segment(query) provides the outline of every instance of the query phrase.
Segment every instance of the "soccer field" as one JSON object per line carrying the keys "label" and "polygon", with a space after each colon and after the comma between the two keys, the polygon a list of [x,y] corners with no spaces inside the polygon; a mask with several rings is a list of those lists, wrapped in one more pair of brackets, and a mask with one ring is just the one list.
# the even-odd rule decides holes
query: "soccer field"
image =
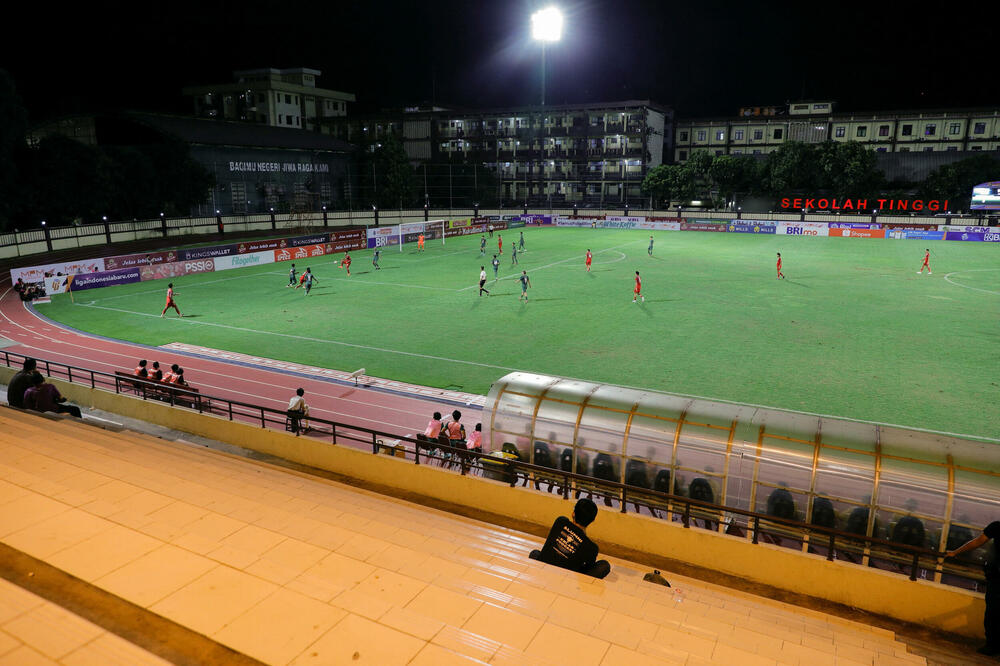
{"label": "soccer field", "polygon": [[[370,251],[355,252],[351,278],[339,267],[340,255],[296,262],[300,271],[309,265],[319,281],[310,295],[286,287],[289,262],[172,279],[184,319],[162,318],[166,280],[77,292],[75,306],[65,294],[37,307],[40,313],[78,329],[151,345],[180,342],[351,371],[364,366],[370,375],[484,394],[498,377],[516,369],[839,416],[1000,438],[1000,364],[997,353],[1000,321],[1000,245],[992,243],[901,241],[686,232],[656,232],[653,257],[647,255],[649,231],[525,228],[526,250],[513,267],[510,251],[520,229],[504,232],[504,250],[497,282],[489,265],[497,240],[488,238],[487,257],[480,257],[478,235],[430,242],[424,254],[409,246],[383,249],[380,271],[373,270]],[[631,303],[635,270],[641,271],[645,303]],[[521,302],[518,276],[523,268],[531,278],[528,303]],[[917,275],[925,247],[930,247],[933,275]],[[479,266],[486,266],[490,296],[478,296]],[[775,252],[782,252],[786,280],[775,279]],[[584,253],[593,250],[593,271],[584,272]],[[197,362],[190,363],[190,381],[197,386]]]}

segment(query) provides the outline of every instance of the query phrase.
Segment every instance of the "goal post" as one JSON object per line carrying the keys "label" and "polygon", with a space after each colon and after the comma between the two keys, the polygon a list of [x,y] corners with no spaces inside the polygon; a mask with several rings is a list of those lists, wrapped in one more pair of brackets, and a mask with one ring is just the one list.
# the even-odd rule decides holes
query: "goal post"
{"label": "goal post", "polygon": [[445,245],[445,236],[446,220],[432,220],[419,222],[401,223],[398,227],[398,244],[400,252],[402,252],[404,244],[417,242],[419,235],[423,234],[427,240],[436,236],[440,237],[441,245]]}

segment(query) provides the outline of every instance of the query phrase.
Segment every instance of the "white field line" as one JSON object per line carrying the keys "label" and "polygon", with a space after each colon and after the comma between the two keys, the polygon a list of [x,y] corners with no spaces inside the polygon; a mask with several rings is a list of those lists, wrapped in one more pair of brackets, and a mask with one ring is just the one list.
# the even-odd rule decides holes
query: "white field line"
{"label": "white field line", "polygon": [[[326,339],[283,333],[265,331],[216,323],[196,321],[189,319],[170,317],[169,321],[192,325],[207,326],[249,333],[337,345],[359,349],[406,356],[495,369],[510,372],[518,370],[508,367],[470,361],[371,346]],[[113,311],[145,317],[160,318],[158,315],[96,305],[82,304],[77,304],[78,306]]]}
{"label": "white field line", "polygon": [[983,289],[962,284],[951,280],[951,276],[969,272],[998,271],[1000,268],[989,268],[985,269],[971,269],[960,271],[954,271],[945,275],[944,278],[947,282],[955,286],[990,294],[1000,295],[1000,291]]}
{"label": "white field line", "polygon": [[[583,261],[582,256],[578,254],[568,258],[538,267],[529,269],[524,269],[528,274],[563,264],[570,261]],[[595,255],[618,250],[618,248],[642,242],[644,241],[634,241],[610,248],[603,249],[593,253]],[[498,278],[495,282],[506,279],[516,279],[519,274],[514,274]],[[478,288],[478,282],[474,285],[463,288],[457,291],[464,291]]]}
{"label": "white field line", "polygon": [[[274,274],[275,273],[254,273],[244,275],[192,283],[183,285],[183,289],[205,286],[221,282],[257,277]],[[104,301],[143,295],[154,293],[160,293],[165,294],[165,289],[159,287],[158,289],[104,297],[97,300]],[[175,292],[175,294],[180,295],[181,291]]]}

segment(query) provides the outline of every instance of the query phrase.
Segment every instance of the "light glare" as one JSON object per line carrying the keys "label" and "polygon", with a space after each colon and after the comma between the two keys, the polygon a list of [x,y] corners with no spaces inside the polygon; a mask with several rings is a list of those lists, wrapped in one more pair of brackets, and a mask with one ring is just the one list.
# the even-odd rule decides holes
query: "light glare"
{"label": "light glare", "polygon": [[560,41],[563,24],[563,16],[559,9],[555,7],[549,7],[536,12],[531,16],[532,30],[532,37],[536,40],[548,42]]}

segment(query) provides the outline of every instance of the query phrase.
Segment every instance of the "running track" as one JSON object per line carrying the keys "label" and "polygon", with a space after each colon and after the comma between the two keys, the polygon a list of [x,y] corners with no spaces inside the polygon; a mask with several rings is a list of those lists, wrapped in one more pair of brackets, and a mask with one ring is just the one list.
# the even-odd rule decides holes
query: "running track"
{"label": "running track", "polygon": [[[9,275],[0,285],[0,335],[16,343],[8,351],[102,372],[131,371],[140,358],[159,361],[165,369],[175,362],[183,367],[189,382],[205,394],[285,410],[295,388],[304,387],[311,416],[406,436],[422,431],[434,410],[448,414],[454,407],[450,404],[360,387],[346,386],[337,382],[217,360],[90,335],[64,327],[38,315],[24,304],[10,286]],[[467,428],[480,420],[481,411],[476,405],[460,407]]]}

